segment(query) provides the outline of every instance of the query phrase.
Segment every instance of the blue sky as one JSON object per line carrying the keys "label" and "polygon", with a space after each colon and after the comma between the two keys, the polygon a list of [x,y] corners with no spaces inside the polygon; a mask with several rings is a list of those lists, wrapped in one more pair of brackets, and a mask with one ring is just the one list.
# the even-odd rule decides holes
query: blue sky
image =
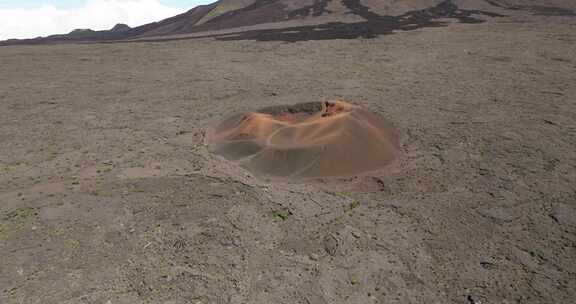
{"label": "blue sky", "polygon": [[133,27],[167,18],[184,12],[198,5],[215,2],[215,0],[0,0],[0,40],[16,38],[32,38],[49,35],[66,33],[79,28],[89,28],[95,30],[109,29],[118,23],[124,23]]}

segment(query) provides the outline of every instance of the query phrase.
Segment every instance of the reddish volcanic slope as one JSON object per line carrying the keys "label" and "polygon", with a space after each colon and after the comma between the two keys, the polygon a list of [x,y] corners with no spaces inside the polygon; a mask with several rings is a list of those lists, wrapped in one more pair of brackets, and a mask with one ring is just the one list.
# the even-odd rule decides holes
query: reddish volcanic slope
{"label": "reddish volcanic slope", "polygon": [[239,164],[258,176],[288,178],[313,178],[343,176],[348,176],[383,168],[394,160],[398,149],[398,138],[394,129],[390,123],[378,116],[357,106],[341,101],[296,104],[292,106],[276,106],[249,113],[233,115],[208,132],[207,139],[211,151]]}

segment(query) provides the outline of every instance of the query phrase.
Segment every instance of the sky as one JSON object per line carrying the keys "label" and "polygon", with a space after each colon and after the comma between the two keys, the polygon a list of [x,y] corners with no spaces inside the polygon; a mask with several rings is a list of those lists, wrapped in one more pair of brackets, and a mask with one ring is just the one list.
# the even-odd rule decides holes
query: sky
{"label": "sky", "polygon": [[156,21],[182,13],[198,5],[215,2],[217,0],[0,0],[0,40],[16,38],[32,38],[49,35],[67,33],[78,28],[89,28],[95,30],[111,29],[116,23],[125,23],[132,27]]}

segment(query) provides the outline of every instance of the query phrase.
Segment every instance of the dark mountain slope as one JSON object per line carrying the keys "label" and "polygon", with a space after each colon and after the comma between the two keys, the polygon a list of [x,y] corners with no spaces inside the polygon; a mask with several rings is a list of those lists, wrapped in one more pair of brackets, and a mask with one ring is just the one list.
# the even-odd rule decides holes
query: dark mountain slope
{"label": "dark mountain slope", "polygon": [[[336,27],[338,32],[351,31],[357,34],[347,36],[366,36],[368,32],[375,34],[397,29],[405,30],[409,28],[433,25],[433,19],[445,17],[456,19],[461,22],[481,22],[486,18],[515,14],[527,14],[553,16],[576,16],[576,1],[567,0],[385,0],[221,0],[212,4],[199,6],[179,15],[160,21],[132,28],[125,26],[116,26],[110,31],[76,30],[68,34],[32,39],[3,41],[0,45],[15,44],[32,44],[83,41],[103,41],[137,39],[193,33],[209,32],[213,34],[218,31],[263,24],[292,21],[291,28],[298,19],[307,21],[301,25],[306,25],[309,31]],[[254,32],[247,32],[245,36],[252,36]],[[359,31],[357,27],[366,28]]]}

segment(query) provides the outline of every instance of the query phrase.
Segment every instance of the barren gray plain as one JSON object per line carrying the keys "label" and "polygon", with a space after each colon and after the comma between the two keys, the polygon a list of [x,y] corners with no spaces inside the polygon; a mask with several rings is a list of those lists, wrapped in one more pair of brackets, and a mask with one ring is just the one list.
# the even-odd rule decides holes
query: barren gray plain
{"label": "barren gray plain", "polygon": [[[459,24],[397,33],[372,39],[310,41],[291,43],[199,39],[157,42],[0,47],[0,304],[249,303],[463,303],[574,303],[576,299],[576,29],[574,17],[531,17],[523,20],[503,18],[480,24]],[[342,99],[379,113],[394,123],[401,136],[401,156],[387,170],[361,177],[288,183],[255,179],[250,173],[208,152],[203,138],[206,128],[229,114],[267,106]]]}

